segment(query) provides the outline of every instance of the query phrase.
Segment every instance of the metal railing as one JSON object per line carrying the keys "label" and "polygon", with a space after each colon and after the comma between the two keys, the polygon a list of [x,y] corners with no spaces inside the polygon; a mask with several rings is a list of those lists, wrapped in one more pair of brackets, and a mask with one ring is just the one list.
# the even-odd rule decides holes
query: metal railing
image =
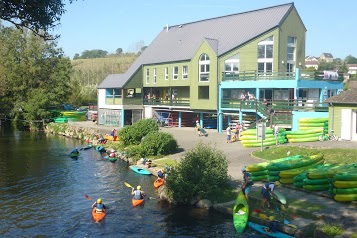
{"label": "metal railing", "polygon": [[182,100],[178,99],[173,100],[157,99],[143,99],[143,104],[146,105],[166,106],[185,106],[189,107],[190,105],[190,100]]}

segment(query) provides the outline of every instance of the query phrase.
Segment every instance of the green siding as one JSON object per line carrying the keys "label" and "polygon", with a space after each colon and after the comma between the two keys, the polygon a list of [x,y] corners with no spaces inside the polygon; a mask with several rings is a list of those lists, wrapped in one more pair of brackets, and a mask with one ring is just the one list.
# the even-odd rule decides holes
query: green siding
{"label": "green siding", "polygon": [[348,109],[357,110],[357,106],[351,105],[340,105],[338,106],[330,106],[329,109],[329,133],[331,132],[332,128],[334,129],[334,133],[340,137],[341,137],[341,130],[342,120],[341,116],[342,114],[342,109]]}
{"label": "green siding", "polygon": [[[210,110],[218,110],[217,104],[218,96],[218,87],[217,76],[218,70],[217,66],[218,66],[217,58],[216,54],[207,42],[204,40],[196,53],[192,59],[192,68],[190,76],[192,77],[191,80],[190,93],[191,97],[190,102],[191,109]],[[210,73],[208,82],[199,82],[199,62],[200,56],[205,53],[210,57]],[[198,86],[209,86],[209,99],[198,99]]]}
{"label": "green siding", "polygon": [[124,87],[125,89],[136,88],[140,88],[141,90],[143,83],[142,85],[143,70],[142,68],[140,69],[135,73]]}

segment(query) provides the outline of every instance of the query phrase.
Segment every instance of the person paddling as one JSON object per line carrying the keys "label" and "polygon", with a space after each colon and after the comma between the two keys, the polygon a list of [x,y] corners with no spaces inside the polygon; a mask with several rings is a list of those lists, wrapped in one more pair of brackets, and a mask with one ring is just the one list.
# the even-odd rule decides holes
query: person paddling
{"label": "person paddling", "polygon": [[141,191],[141,187],[142,186],[138,185],[136,190],[134,190],[133,186],[132,189],[131,195],[134,195],[133,199],[135,200],[139,200],[144,199],[145,195],[145,193],[142,189]]}
{"label": "person paddling", "polygon": [[101,213],[105,211],[106,210],[106,206],[102,203],[102,199],[100,198],[98,198],[96,202],[92,205],[92,208],[96,208],[96,213]]}

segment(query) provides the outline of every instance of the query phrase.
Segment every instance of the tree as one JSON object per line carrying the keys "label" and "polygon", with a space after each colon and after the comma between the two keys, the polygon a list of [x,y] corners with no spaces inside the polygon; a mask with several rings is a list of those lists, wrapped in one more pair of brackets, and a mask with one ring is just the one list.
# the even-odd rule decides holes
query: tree
{"label": "tree", "polygon": [[348,55],[345,60],[346,63],[349,64],[357,64],[357,58],[353,57],[352,55]]}
{"label": "tree", "polygon": [[69,85],[72,66],[69,58],[65,58],[61,49],[58,49],[55,41],[46,42],[41,38],[27,30],[21,30],[10,27],[2,27],[0,24],[0,86],[0,111],[10,116],[14,119],[20,119],[27,122],[32,122],[37,120],[48,119],[51,117],[50,108],[65,102],[68,96],[71,93]]}
{"label": "tree", "polygon": [[84,59],[95,58],[103,58],[107,56],[108,52],[103,50],[97,49],[93,50],[85,50],[82,54],[80,58]]}
{"label": "tree", "polygon": [[122,48],[118,48],[116,51],[117,56],[118,55],[122,55],[123,53],[123,49]]}
{"label": "tree", "polygon": [[73,60],[80,59],[80,55],[77,53],[76,53],[73,58]]}
{"label": "tree", "polygon": [[[24,0],[20,1],[16,0],[2,0],[0,3],[0,19],[10,22],[20,29],[25,28],[31,30],[34,34],[39,36],[46,40],[51,40],[56,38],[59,36],[52,36],[47,32],[52,29],[58,25],[61,17],[65,12],[64,8],[65,4],[64,5],[65,0],[35,0]],[[70,3],[77,0],[69,0],[69,4]]]}

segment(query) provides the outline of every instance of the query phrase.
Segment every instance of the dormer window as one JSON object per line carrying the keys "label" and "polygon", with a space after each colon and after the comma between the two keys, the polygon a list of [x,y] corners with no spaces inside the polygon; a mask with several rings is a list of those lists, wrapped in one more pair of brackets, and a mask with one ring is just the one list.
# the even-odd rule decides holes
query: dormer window
{"label": "dormer window", "polygon": [[210,65],[210,59],[208,55],[204,53],[204,54],[201,55],[199,62],[199,82],[207,82],[209,81]]}

